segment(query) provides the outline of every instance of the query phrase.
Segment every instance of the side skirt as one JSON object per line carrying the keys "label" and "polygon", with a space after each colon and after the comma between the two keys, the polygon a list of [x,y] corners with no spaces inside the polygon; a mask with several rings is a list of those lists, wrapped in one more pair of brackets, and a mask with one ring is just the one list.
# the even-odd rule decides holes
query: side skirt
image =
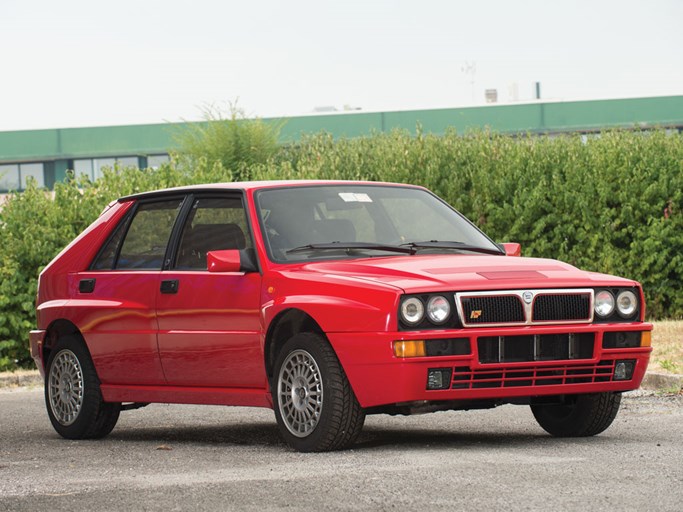
{"label": "side skirt", "polygon": [[165,386],[130,386],[101,384],[101,389],[104,401],[112,402],[164,403],[187,404],[222,405],[233,406],[248,406],[272,408],[271,394],[265,389],[226,388],[179,387]]}

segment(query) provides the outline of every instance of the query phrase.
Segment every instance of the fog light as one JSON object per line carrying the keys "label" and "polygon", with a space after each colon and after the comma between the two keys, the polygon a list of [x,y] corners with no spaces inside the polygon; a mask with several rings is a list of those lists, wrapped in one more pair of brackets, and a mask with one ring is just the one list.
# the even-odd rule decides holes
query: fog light
{"label": "fog light", "polygon": [[452,370],[449,368],[441,368],[437,369],[429,369],[428,371],[427,390],[434,390],[449,389],[451,382],[451,374]]}
{"label": "fog light", "polygon": [[602,346],[607,349],[622,348],[636,348],[641,346],[641,332],[635,331],[630,332],[608,332],[604,333]]}
{"label": "fog light", "polygon": [[425,341],[426,356],[439,356],[462,355],[466,355],[471,354],[470,341],[468,338],[454,338],[450,339],[433,339]]}
{"label": "fog light", "polygon": [[635,366],[635,360],[626,360],[624,361],[616,361],[615,366],[613,379],[616,381],[629,380],[632,378]]}

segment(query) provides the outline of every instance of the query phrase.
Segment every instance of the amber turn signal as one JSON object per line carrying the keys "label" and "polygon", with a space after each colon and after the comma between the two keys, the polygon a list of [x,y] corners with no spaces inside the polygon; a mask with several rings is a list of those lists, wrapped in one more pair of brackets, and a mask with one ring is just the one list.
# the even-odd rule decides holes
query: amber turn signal
{"label": "amber turn signal", "polygon": [[647,347],[651,346],[651,331],[643,331],[641,334],[641,347]]}
{"label": "amber turn signal", "polygon": [[418,341],[394,341],[393,346],[394,356],[404,358],[417,357],[424,357],[426,354],[425,347],[425,343],[422,339]]}

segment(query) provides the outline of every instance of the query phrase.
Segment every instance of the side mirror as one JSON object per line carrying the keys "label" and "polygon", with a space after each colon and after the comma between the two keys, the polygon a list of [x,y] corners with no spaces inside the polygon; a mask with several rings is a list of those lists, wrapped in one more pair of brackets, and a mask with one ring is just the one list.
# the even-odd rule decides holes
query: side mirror
{"label": "side mirror", "polygon": [[517,257],[521,256],[521,245],[518,243],[503,243],[502,245],[504,249],[507,256]]}
{"label": "side mirror", "polygon": [[254,248],[239,250],[235,249],[227,250],[216,250],[207,252],[207,270],[212,273],[231,272],[259,272],[258,262]]}
{"label": "side mirror", "polygon": [[241,270],[240,250],[217,250],[207,252],[207,265],[208,271],[213,273],[224,272],[240,272]]}

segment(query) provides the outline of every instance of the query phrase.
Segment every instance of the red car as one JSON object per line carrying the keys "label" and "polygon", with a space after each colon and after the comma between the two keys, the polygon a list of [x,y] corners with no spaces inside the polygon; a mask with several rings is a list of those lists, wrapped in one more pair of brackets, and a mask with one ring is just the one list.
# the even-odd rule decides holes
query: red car
{"label": "red car", "polygon": [[368,413],[400,414],[495,407],[504,403],[528,404],[541,427],[554,436],[591,436],[609,427],[619,408],[621,392],[638,388],[649,362],[651,324],[644,323],[645,305],[641,287],[636,281],[584,271],[558,261],[519,257],[519,244],[496,244],[441,199],[421,187],[381,183],[297,181],[217,184],[164,190],[122,198],[110,204],[97,220],[56,257],[41,273],[37,301],[38,329],[30,333],[32,355],[45,378],[45,398],[49,417],[58,434],[71,439],[104,437],[114,428],[120,412],[156,402],[273,407],[282,437],[298,451],[336,450],[353,444]]}

